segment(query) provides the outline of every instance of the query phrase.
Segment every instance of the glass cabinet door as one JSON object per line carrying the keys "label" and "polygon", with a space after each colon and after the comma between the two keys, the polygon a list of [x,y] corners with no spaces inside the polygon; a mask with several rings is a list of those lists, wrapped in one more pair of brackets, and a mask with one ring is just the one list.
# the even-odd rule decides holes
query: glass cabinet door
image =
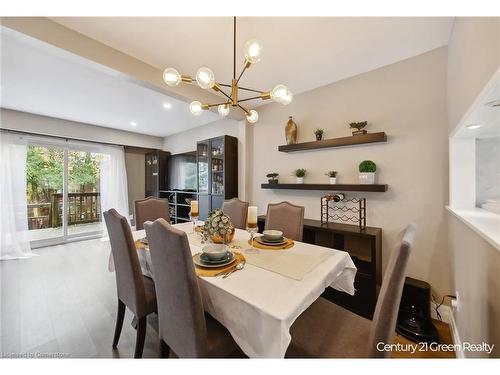
{"label": "glass cabinet door", "polygon": [[209,193],[209,141],[205,142],[199,142],[197,145],[197,153],[198,175],[198,189],[199,193]]}
{"label": "glass cabinet door", "polygon": [[224,139],[223,137],[214,139],[211,142],[211,176],[212,174],[211,182],[212,194],[217,195],[224,195]]}

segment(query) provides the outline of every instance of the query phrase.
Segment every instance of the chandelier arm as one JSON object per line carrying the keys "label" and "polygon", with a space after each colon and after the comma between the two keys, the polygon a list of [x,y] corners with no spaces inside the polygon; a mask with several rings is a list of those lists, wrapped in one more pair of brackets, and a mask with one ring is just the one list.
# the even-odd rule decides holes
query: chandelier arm
{"label": "chandelier arm", "polygon": [[[227,94],[223,91],[219,89],[217,90],[216,91],[216,92],[220,92],[221,93],[228,99],[230,100],[228,101],[232,101],[232,98]],[[219,86],[222,86],[220,83]]]}
{"label": "chandelier arm", "polygon": [[247,60],[245,60],[245,63],[243,68],[236,82],[237,83],[238,83],[245,72],[251,65],[251,63]]}
{"label": "chandelier arm", "polygon": [[[266,91],[262,91],[260,90],[254,89],[238,86],[238,89],[241,90],[253,92],[261,94],[266,93]],[[232,85],[230,84],[218,83],[219,86],[225,87],[232,88]]]}
{"label": "chandelier arm", "polygon": [[245,114],[245,115],[249,116],[250,114],[250,112],[240,105],[239,104],[237,105]]}
{"label": "chandelier arm", "polygon": [[262,99],[262,98],[259,94],[259,96],[252,97],[239,100],[238,99],[238,103],[249,101],[257,99]]}
{"label": "chandelier arm", "polygon": [[262,91],[254,89],[238,86],[238,89],[242,90],[247,91],[253,92],[261,94],[265,93],[265,91]]}
{"label": "chandelier arm", "polygon": [[215,107],[221,105],[228,105],[231,103],[227,101],[225,102],[224,102],[213,104],[208,104],[209,109],[210,108]]}

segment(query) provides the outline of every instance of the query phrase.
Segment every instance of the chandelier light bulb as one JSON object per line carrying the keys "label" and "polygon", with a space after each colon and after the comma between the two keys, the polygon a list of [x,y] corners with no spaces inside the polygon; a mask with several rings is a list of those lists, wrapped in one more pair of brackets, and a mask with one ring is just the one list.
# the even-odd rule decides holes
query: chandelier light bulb
{"label": "chandelier light bulb", "polygon": [[[270,94],[273,101],[284,104],[287,100],[289,100],[287,104],[291,101],[291,97],[290,99],[288,95],[289,90],[288,89],[285,85],[279,84],[272,89],[272,90]],[[291,96],[291,91],[290,94]]]}
{"label": "chandelier light bulb", "polygon": [[229,105],[225,104],[220,104],[218,107],[218,113],[222,116],[224,117],[228,115],[230,111]]}
{"label": "chandelier light bulb", "polygon": [[287,90],[286,93],[281,99],[280,103],[284,105],[286,105],[290,104],[293,98],[293,93],[289,90]]}
{"label": "chandelier light bulb", "polygon": [[198,101],[192,101],[194,102],[190,103],[190,110],[193,115],[197,116],[201,115],[203,110],[202,105],[202,103]]}
{"label": "chandelier light bulb", "polygon": [[258,121],[258,115],[257,111],[253,110],[250,110],[248,115],[246,117],[247,121],[252,124]]}
{"label": "chandelier light bulb", "polygon": [[173,68],[168,68],[164,70],[163,77],[164,81],[168,86],[173,87],[177,86],[181,81],[181,76],[177,70]]}
{"label": "chandelier light bulb", "polygon": [[199,68],[196,74],[196,80],[199,86],[204,89],[208,89],[212,88],[215,84],[215,80],[214,73],[210,69],[206,67]]}
{"label": "chandelier light bulb", "polygon": [[253,64],[259,62],[262,58],[263,52],[263,48],[262,44],[259,40],[255,39],[250,39],[250,40],[246,42],[244,52],[245,50],[245,56],[246,60]]}

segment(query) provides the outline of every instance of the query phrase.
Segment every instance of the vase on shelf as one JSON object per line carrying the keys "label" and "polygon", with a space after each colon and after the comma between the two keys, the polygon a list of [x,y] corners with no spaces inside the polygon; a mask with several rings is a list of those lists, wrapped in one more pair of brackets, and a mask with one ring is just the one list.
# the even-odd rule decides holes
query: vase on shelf
{"label": "vase on shelf", "polygon": [[297,140],[297,126],[295,122],[293,121],[292,116],[289,116],[289,119],[285,128],[285,132],[286,140],[287,145],[295,144]]}
{"label": "vase on shelf", "polygon": [[299,184],[303,184],[304,180],[304,177],[296,177],[296,183]]}
{"label": "vase on shelf", "polygon": [[331,177],[329,178],[330,184],[334,184],[338,183],[336,181],[336,177]]}
{"label": "vase on shelf", "polygon": [[359,183],[362,184],[375,184],[375,172],[363,172],[359,173]]}

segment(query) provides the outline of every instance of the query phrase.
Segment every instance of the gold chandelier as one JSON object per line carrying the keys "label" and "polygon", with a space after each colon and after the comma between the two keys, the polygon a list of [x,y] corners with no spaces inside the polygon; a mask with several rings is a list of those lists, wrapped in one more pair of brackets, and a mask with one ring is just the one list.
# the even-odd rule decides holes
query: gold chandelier
{"label": "gold chandelier", "polygon": [[[218,113],[223,117],[228,115],[230,111],[230,107],[237,107],[244,112],[249,123],[255,123],[258,119],[258,114],[256,110],[252,109],[249,110],[240,104],[242,103],[258,99],[265,100],[271,99],[276,102],[286,105],[292,101],[293,95],[285,85],[279,84],[274,87],[271,91],[262,91],[250,88],[239,86],[239,82],[246,70],[262,59],[263,48],[261,42],[255,39],[251,39],[245,43],[245,60],[243,68],[238,77],[236,77],[236,17],[233,18],[233,77],[230,84],[216,82],[214,74],[211,69],[204,67],[199,68],[194,79],[191,76],[180,75],[178,71],[174,68],[170,67],[164,70],[163,79],[168,86],[174,87],[182,83],[192,84],[195,79],[201,88],[206,89],[211,89],[218,93],[222,94],[225,98],[224,102],[212,104],[203,104],[197,100],[190,103],[190,110],[193,115],[198,116],[202,114],[203,110],[209,110],[214,107],[218,107]],[[258,95],[242,99],[239,99],[239,90],[258,94]],[[229,88],[232,91],[228,94],[221,87]]]}

